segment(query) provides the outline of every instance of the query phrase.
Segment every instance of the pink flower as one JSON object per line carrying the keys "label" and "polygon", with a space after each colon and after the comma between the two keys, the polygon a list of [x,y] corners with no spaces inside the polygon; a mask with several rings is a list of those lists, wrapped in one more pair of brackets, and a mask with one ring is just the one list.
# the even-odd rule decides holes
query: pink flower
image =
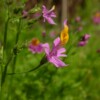
{"label": "pink flower", "polygon": [[85,41],[80,41],[78,44],[78,46],[84,46],[88,43]]}
{"label": "pink flower", "polygon": [[77,16],[75,19],[76,22],[80,22],[81,20],[80,16]]}
{"label": "pink flower", "polygon": [[90,35],[88,34],[84,34],[86,35],[82,36],[82,38],[80,42],[79,41],[78,46],[85,46],[88,42],[89,37],[90,39]]}
{"label": "pink flower", "polygon": [[93,22],[96,24],[100,24],[100,12],[98,11],[93,18]]}
{"label": "pink flower", "polygon": [[81,30],[82,32],[83,27],[81,26],[79,26],[77,30],[80,32]]}
{"label": "pink flower", "polygon": [[34,38],[29,45],[29,50],[33,53],[41,53],[43,50],[42,45],[38,39]]}
{"label": "pink flower", "polygon": [[56,32],[55,31],[51,31],[49,35],[50,35],[51,38],[55,38],[56,34]]}
{"label": "pink flower", "polygon": [[64,54],[63,53],[67,50],[65,48],[61,47],[60,43],[61,44],[60,38],[59,37],[54,40],[52,51],[51,49],[50,51],[50,47],[48,43],[46,43],[42,45],[46,54],[47,60],[53,64],[57,67],[60,67],[67,66],[64,62],[60,60],[60,57],[65,57],[68,55]]}
{"label": "pink flower", "polygon": [[89,34],[85,34],[82,38],[83,41],[87,41],[90,37],[90,35]]}
{"label": "pink flower", "polygon": [[42,10],[44,21],[45,22],[46,21],[50,24],[56,24],[53,20],[52,18],[55,18],[56,16],[54,12],[53,12],[55,7],[53,6],[49,11],[43,4],[42,9]]}
{"label": "pink flower", "polygon": [[23,10],[22,13],[23,18],[24,18],[28,16],[28,12],[25,10]]}

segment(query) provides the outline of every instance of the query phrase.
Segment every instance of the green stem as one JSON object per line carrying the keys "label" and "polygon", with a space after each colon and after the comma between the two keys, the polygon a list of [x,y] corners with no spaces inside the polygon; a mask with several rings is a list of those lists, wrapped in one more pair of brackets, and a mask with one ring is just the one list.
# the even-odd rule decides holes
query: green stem
{"label": "green stem", "polygon": [[20,17],[17,28],[16,40],[15,44],[17,44],[19,39],[19,37],[21,26],[21,19]]}
{"label": "green stem", "polygon": [[2,59],[1,72],[2,73],[1,76],[1,100],[2,98],[2,86],[5,80],[6,74],[5,74],[7,70],[7,67],[9,63],[7,61],[7,63],[4,67],[4,72],[3,69],[3,64],[5,61],[6,48],[7,40],[7,34],[9,21],[10,20],[9,15],[9,6],[7,6],[7,12],[8,10],[7,14],[7,18],[5,22],[4,34],[3,47],[3,55]]}
{"label": "green stem", "polygon": [[7,75],[11,75],[18,74],[23,74],[31,72],[36,70],[42,66],[42,65],[39,64],[38,66],[34,68],[24,72],[12,73],[7,73]]}
{"label": "green stem", "polygon": [[[21,25],[21,18],[20,18],[18,23],[17,24],[17,31],[16,35],[15,46],[18,44],[19,37],[20,33]],[[8,97],[7,97],[9,100],[11,92],[13,93],[13,75],[11,78],[10,86],[9,84],[10,90],[8,94]],[[17,55],[15,55],[13,60],[12,69],[12,73],[16,72],[15,71],[15,68],[17,59]],[[10,97],[13,99],[13,96]]]}
{"label": "green stem", "polygon": [[21,74],[28,73],[36,70],[46,63],[47,62],[47,58],[46,60],[45,55],[40,62],[40,64],[36,67],[27,71],[23,72],[15,73],[7,73],[7,75],[8,75]]}
{"label": "green stem", "polygon": [[[4,61],[5,57],[6,49],[7,35],[8,28],[9,18],[10,20],[9,15],[9,6],[7,4],[7,18],[5,24],[4,34],[3,47],[3,62],[6,62]],[[5,71],[7,71],[7,67],[8,63],[7,63],[4,68],[4,72],[2,70],[2,76],[0,77],[4,78],[2,77],[6,78],[5,77],[4,73],[6,73]],[[2,85],[3,84],[5,79],[1,79],[2,80],[1,83],[1,87]],[[1,66],[2,68],[1,69],[3,70],[3,66]]]}
{"label": "green stem", "polygon": [[1,86],[3,86],[3,84],[4,84],[7,72],[7,68],[13,57],[13,55],[11,55],[8,61],[4,67],[4,72],[3,70],[2,75]]}
{"label": "green stem", "polygon": [[[9,5],[6,5],[7,7],[7,18],[5,24],[4,34],[3,47],[3,61],[4,59],[6,49],[7,39],[8,24],[10,19],[9,14]],[[6,4],[6,0],[5,3]]]}
{"label": "green stem", "polygon": [[[1,87],[1,94],[0,92],[1,96],[0,96],[2,100],[3,95],[2,97],[2,93],[3,89],[2,91],[2,86],[5,80],[6,74],[5,74],[7,70],[7,65],[10,63],[8,63],[4,66],[3,65],[3,64],[5,61],[6,48],[7,40],[7,34],[9,21],[10,20],[9,13],[9,5],[6,5],[6,1],[4,1],[4,3],[6,7],[5,9],[7,9],[7,17],[5,21],[4,32],[3,46],[3,51],[2,55],[3,53],[2,58],[1,72],[1,83],[0,81],[1,85],[0,83]],[[3,66],[4,68],[4,72],[3,70]]]}
{"label": "green stem", "polygon": [[18,51],[14,52],[15,47],[14,49],[13,47],[13,49],[7,62],[4,67],[4,72],[3,70],[2,74],[1,78],[2,76],[1,82],[1,86],[3,86],[3,84],[4,84],[7,73],[7,70],[8,66],[12,60],[14,56],[15,57],[17,55],[16,52]]}
{"label": "green stem", "polygon": [[7,37],[7,33],[9,20],[11,18],[7,18],[5,25],[4,38],[3,44],[4,42],[3,49],[3,61],[4,59],[6,48]]}
{"label": "green stem", "polygon": [[[19,22],[17,26],[17,31],[16,38],[15,45],[17,45],[19,38],[21,26],[21,19],[20,17]],[[12,72],[14,73],[16,62],[17,58],[17,54],[14,58],[12,68]]]}

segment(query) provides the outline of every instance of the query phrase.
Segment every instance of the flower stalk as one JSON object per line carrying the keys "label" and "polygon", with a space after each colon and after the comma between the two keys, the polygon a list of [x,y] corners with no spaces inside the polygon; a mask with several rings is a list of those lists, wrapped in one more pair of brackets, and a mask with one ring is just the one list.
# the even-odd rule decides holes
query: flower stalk
{"label": "flower stalk", "polygon": [[23,74],[35,71],[36,70],[45,64],[47,61],[46,57],[44,56],[41,60],[38,66],[29,70],[28,71],[15,73],[16,72],[12,73],[7,73],[7,75],[11,75],[18,74]]}
{"label": "flower stalk", "polygon": [[[6,44],[7,44],[7,31],[8,31],[8,24],[9,24],[10,17],[9,17],[9,5],[7,5],[7,18],[5,22],[5,28],[4,28],[4,39],[3,39],[3,57],[2,58],[3,59],[3,63],[2,64],[5,62],[5,54],[6,54]],[[7,70],[7,66],[9,63],[7,62],[7,64],[5,64],[5,66],[4,66],[4,71],[3,71],[3,65],[1,65],[1,73],[2,73],[2,75],[1,78],[3,78],[1,79],[1,87],[4,82],[5,79],[5,76],[4,73],[6,73]],[[8,60],[9,61],[9,60]]]}
{"label": "flower stalk", "polygon": [[[17,31],[15,44],[16,46],[18,43],[20,33],[21,25],[21,19],[20,17],[17,27]],[[17,55],[15,56],[14,57],[12,68],[12,72],[14,72],[16,63],[17,57]]]}
{"label": "flower stalk", "polygon": [[2,87],[5,81],[7,70],[7,68],[13,57],[12,53],[8,61],[5,65],[4,68],[4,72],[3,70],[2,75],[1,85]]}

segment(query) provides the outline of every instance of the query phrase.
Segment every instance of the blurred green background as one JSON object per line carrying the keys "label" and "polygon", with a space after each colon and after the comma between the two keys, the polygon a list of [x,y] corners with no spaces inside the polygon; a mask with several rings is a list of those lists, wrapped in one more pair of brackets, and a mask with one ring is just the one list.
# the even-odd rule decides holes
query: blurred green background
{"label": "blurred green background", "polygon": [[[100,100],[100,52],[97,52],[98,49],[100,49],[100,24],[94,24],[92,19],[96,12],[100,10],[100,0],[67,0],[67,13],[69,29],[69,34],[70,36],[69,41],[65,46],[68,51],[71,47],[70,51],[69,51],[65,53],[69,56],[68,57],[63,59],[63,60],[67,65],[68,63],[68,67],[61,68],[57,68],[53,65],[49,63],[47,63],[41,67],[37,70],[26,74],[7,75],[5,82],[2,89],[2,100]],[[49,8],[55,4],[56,6],[56,10],[57,17],[55,20],[57,24],[56,26],[49,25],[48,23],[44,24],[43,24],[41,20],[33,23],[32,18],[23,18],[21,22],[20,33],[18,44],[19,46],[26,41],[31,41],[33,37],[37,37],[39,38],[41,42],[48,42],[52,44],[53,40],[59,35],[62,29],[62,8],[61,4],[62,0],[47,0],[49,1],[43,0],[33,0],[33,4],[31,0],[0,0],[0,52],[0,56],[2,56],[3,34],[4,36],[5,27],[5,23],[7,18],[8,8],[9,10],[9,14],[11,17],[8,24],[7,37],[6,60],[9,59],[10,53],[15,44],[17,29],[18,21],[20,16],[22,16],[21,10],[26,9],[31,9],[30,6],[34,7],[37,3],[40,8],[42,4],[47,4],[45,5]],[[29,48],[24,48],[17,56],[17,60],[15,68],[15,72],[23,72],[35,67],[39,64],[39,60],[40,61],[44,54],[33,54],[27,49]],[[89,33],[91,36],[89,40],[87,45],[83,47],[77,47],[78,42],[79,42],[81,36],[86,33]],[[13,59],[8,66],[8,71],[6,72],[12,72],[13,64]],[[56,35],[55,37],[50,37],[50,35],[51,31],[55,31]],[[78,16],[80,16],[81,20],[80,22],[76,22],[75,19]],[[47,35],[43,38],[42,33],[45,29]],[[78,30],[76,29],[81,26],[83,30],[77,31]]]}

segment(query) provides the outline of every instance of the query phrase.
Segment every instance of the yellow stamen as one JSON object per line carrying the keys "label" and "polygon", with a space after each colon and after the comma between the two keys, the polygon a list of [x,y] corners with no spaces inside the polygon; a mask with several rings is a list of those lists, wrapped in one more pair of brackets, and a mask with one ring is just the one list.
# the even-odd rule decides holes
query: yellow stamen
{"label": "yellow stamen", "polygon": [[68,41],[69,40],[68,27],[67,25],[64,25],[64,28],[61,32],[60,37],[61,41],[61,45],[65,45]]}
{"label": "yellow stamen", "polygon": [[40,44],[40,43],[39,39],[35,38],[33,40],[32,38],[32,43],[31,41],[32,45],[36,46]]}

